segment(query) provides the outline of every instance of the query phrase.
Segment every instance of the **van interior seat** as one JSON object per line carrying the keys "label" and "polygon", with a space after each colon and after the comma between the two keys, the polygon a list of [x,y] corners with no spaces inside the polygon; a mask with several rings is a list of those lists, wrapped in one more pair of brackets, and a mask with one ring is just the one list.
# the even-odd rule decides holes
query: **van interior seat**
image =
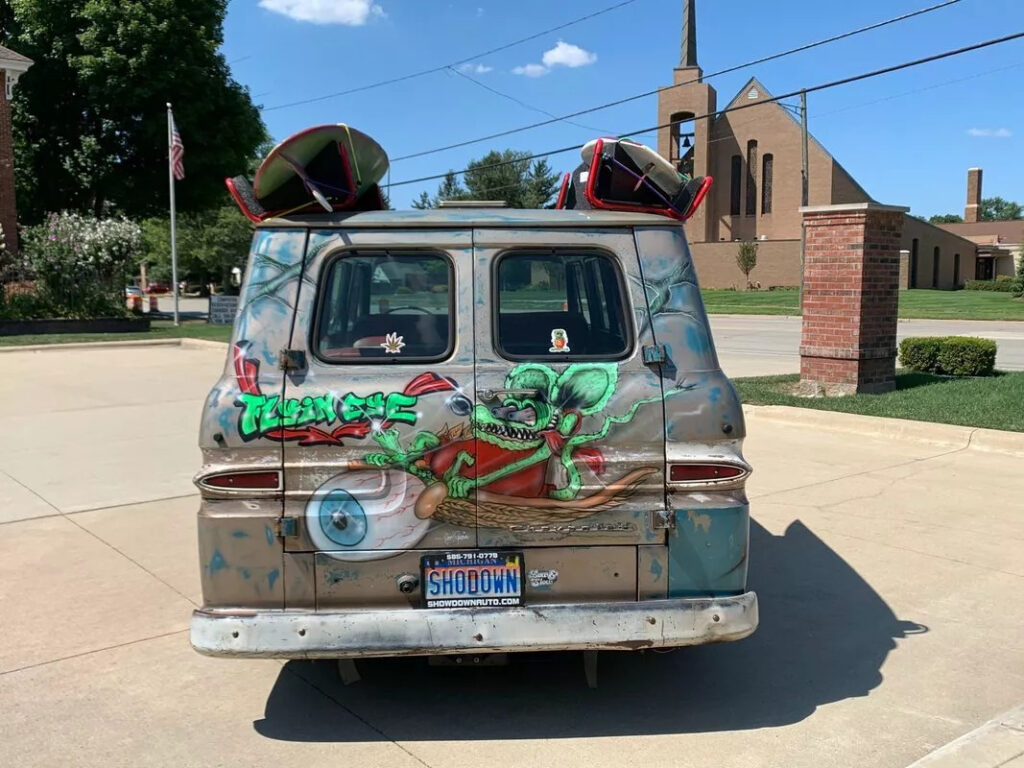
{"label": "van interior seat", "polygon": [[[449,347],[449,324],[447,315],[415,313],[405,314],[392,313],[384,314],[365,315],[357,320],[349,332],[339,331],[325,334],[321,341],[324,351],[331,356],[371,355],[377,350],[383,355],[383,349],[375,350],[388,334],[394,333],[401,337],[405,345],[403,353],[419,356],[431,356],[443,353]],[[353,350],[365,350],[360,353]]]}
{"label": "van interior seat", "polygon": [[561,311],[558,312],[501,312],[499,318],[500,345],[506,352],[519,356],[531,356],[536,355],[549,357],[552,344],[552,331],[556,329],[565,330],[571,354],[588,354],[590,327],[583,315],[577,312]]}

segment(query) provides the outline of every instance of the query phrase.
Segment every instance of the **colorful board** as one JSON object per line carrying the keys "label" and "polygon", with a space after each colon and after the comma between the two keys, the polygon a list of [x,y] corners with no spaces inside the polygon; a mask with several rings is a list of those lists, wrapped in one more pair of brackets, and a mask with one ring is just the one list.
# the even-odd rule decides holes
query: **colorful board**
{"label": "colorful board", "polygon": [[314,126],[287,138],[274,147],[258,168],[253,184],[253,195],[263,209],[270,211],[281,212],[314,203],[327,210],[348,208],[383,178],[388,168],[388,156],[375,140],[363,133],[344,124]]}
{"label": "colorful board", "polygon": [[627,139],[603,138],[586,143],[581,151],[583,164],[564,179],[556,208],[591,208],[647,212],[665,215],[682,220],[687,219],[699,206],[712,182],[710,177],[690,178],[681,174],[666,160],[649,147]]}

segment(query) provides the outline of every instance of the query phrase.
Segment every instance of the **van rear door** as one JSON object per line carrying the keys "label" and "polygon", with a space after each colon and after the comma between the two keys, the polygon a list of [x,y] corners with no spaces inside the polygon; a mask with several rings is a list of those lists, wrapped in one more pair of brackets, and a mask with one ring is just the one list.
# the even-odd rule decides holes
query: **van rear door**
{"label": "van rear door", "polygon": [[[427,502],[438,493],[431,458],[441,444],[469,437],[473,392],[472,309],[472,254],[470,230],[355,229],[311,231],[289,352],[295,369],[287,372],[281,409],[284,437],[286,552],[315,552],[318,605],[348,585],[345,579],[360,579],[362,599],[372,599],[371,579],[379,577],[382,588],[396,595],[394,569],[418,573],[418,550],[475,547],[474,509],[466,515],[467,527],[434,518]],[[345,567],[345,562],[386,560],[380,567]]]}
{"label": "van rear door", "polygon": [[476,492],[480,547],[658,544],[665,542],[665,532],[652,524],[665,509],[664,415],[661,377],[643,363],[643,348],[653,344],[632,230],[478,229],[474,231],[475,262],[476,396],[474,419],[477,447],[474,465],[462,471],[464,485],[472,479]]}

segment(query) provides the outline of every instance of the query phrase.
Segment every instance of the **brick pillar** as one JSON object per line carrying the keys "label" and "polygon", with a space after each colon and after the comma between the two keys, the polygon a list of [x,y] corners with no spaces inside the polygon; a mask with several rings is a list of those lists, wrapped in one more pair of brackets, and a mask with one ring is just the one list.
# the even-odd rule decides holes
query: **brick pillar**
{"label": "brick pillar", "polygon": [[906,208],[868,203],[801,207],[806,238],[801,347],[801,390],[806,394],[832,395],[888,391],[894,388],[901,231]]}
{"label": "brick pillar", "polygon": [[13,143],[10,105],[6,95],[6,71],[0,69],[0,224],[3,228],[9,255],[16,256],[18,251],[17,224],[17,217],[15,197]]}

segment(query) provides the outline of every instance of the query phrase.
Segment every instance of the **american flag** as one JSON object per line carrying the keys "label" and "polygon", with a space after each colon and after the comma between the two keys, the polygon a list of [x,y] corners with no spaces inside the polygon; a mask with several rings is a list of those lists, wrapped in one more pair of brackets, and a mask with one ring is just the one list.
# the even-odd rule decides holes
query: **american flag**
{"label": "american flag", "polygon": [[183,163],[184,147],[179,133],[172,116],[171,123],[172,138],[170,149],[170,155],[173,175],[176,180],[183,180],[185,175]]}

